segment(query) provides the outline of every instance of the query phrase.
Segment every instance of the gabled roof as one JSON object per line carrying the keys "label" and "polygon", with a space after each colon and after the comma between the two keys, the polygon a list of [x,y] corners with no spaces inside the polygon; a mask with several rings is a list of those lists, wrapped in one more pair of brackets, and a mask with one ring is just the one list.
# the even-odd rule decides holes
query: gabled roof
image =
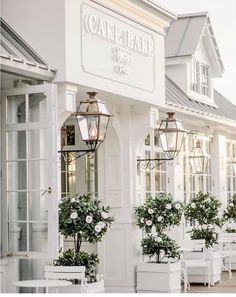
{"label": "gabled roof", "polygon": [[4,72],[34,79],[38,79],[43,80],[50,81],[54,78],[55,74],[55,70],[51,69],[47,63],[12,29],[0,16],[0,32],[1,36],[0,41],[0,66],[1,72]]}
{"label": "gabled roof", "polygon": [[198,13],[180,15],[179,14],[177,20],[173,20],[167,32],[165,43],[165,54],[166,58],[174,58],[194,55],[198,45],[202,38],[205,32],[206,38],[206,45],[213,53],[211,57],[218,67],[218,72],[222,73],[224,69],[223,64],[216,41],[215,37],[209,17],[207,12],[202,12]]}
{"label": "gabled roof", "polygon": [[0,26],[1,34],[0,47],[0,51],[1,55],[11,56],[15,58],[31,61],[29,62],[36,62],[43,65],[46,65],[46,63],[28,44],[10,27],[1,17],[0,19]]}
{"label": "gabled roof", "polygon": [[221,119],[230,120],[236,121],[236,106],[214,89],[214,101],[217,107],[213,106],[193,100],[186,95],[167,75],[166,77],[166,105],[175,107],[193,112],[194,114],[198,114],[204,116]]}

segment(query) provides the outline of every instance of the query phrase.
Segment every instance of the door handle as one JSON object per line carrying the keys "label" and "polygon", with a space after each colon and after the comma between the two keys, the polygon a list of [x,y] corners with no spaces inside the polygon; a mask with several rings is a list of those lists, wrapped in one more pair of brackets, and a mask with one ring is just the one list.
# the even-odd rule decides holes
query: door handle
{"label": "door handle", "polygon": [[51,187],[48,187],[48,189],[44,191],[41,195],[42,196],[46,194],[47,193],[49,193],[49,195],[52,191]]}

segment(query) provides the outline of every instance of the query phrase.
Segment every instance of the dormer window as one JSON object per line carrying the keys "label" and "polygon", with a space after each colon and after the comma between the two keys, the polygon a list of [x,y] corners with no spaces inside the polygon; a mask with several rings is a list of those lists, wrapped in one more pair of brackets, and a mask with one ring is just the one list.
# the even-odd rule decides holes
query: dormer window
{"label": "dormer window", "polygon": [[199,62],[195,60],[193,60],[191,64],[191,81],[190,88],[192,91],[199,92],[199,66]]}
{"label": "dormer window", "polygon": [[201,64],[201,94],[208,96],[209,96],[209,70],[208,66],[207,66],[203,64]]}
{"label": "dormer window", "polygon": [[207,65],[203,64],[198,61],[194,59],[191,64],[191,75],[190,90],[206,96],[209,96],[209,68]]}

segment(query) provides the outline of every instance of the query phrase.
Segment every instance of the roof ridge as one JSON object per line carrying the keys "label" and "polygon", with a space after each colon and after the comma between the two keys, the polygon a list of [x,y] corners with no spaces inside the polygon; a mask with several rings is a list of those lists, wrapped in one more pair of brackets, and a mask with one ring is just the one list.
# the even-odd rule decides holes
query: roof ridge
{"label": "roof ridge", "polygon": [[200,17],[204,16],[208,17],[208,11],[204,11],[202,12],[186,13],[177,14],[177,18],[181,18],[196,17]]}

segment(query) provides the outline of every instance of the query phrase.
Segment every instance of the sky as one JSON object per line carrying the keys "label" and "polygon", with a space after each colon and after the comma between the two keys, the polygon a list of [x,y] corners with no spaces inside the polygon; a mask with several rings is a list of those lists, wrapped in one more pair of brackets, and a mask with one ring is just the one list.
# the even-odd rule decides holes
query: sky
{"label": "sky", "polygon": [[197,12],[208,11],[210,20],[212,24],[214,32],[225,70],[223,74],[222,78],[214,79],[214,88],[231,101],[236,105],[236,0],[156,0],[156,2],[167,8],[176,14]]}

